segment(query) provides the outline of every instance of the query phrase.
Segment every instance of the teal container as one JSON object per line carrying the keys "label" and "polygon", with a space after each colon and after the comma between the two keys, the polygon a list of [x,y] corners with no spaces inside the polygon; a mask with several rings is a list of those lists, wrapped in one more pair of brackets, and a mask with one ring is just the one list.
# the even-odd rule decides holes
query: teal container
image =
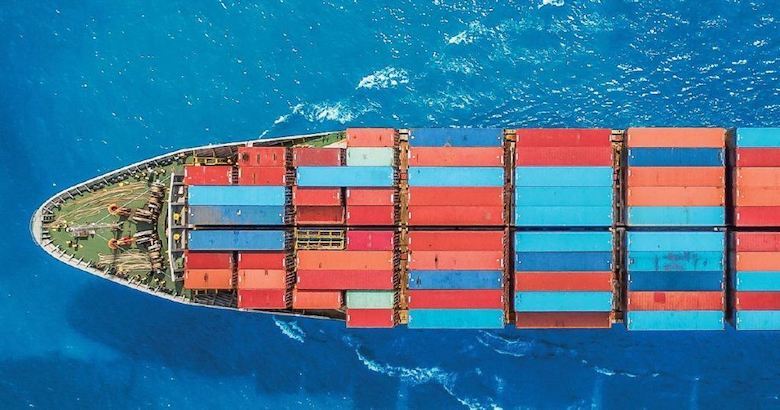
{"label": "teal container", "polygon": [[504,172],[503,168],[497,167],[410,167],[408,171],[409,186],[430,187],[504,187]]}
{"label": "teal container", "polygon": [[302,166],[297,168],[297,185],[303,187],[392,187],[394,184],[394,179],[395,171],[393,167],[387,166],[356,166],[352,167],[336,166]]}
{"label": "teal container", "polygon": [[724,271],[724,252],[697,252],[699,251],[687,252],[682,251],[676,252],[667,252],[663,251],[651,252],[628,252],[628,271],[668,271],[672,272],[689,271]]}
{"label": "teal container", "polygon": [[515,239],[514,249],[518,252],[611,252],[613,247],[612,232],[516,232]]}
{"label": "teal container", "polygon": [[515,188],[515,204],[519,206],[592,206],[611,207],[613,202],[613,188],[608,186],[598,187],[537,187],[521,186]]}
{"label": "teal container", "polygon": [[409,309],[409,315],[408,328],[413,329],[500,329],[504,328],[504,312],[499,309]]}
{"label": "teal container", "polygon": [[780,128],[738,128],[736,132],[736,146],[740,148],[775,148],[780,147]]}
{"label": "teal container", "polygon": [[515,170],[515,183],[517,187],[601,187],[611,187],[613,183],[613,171],[611,167],[517,167]]}
{"label": "teal container", "polygon": [[281,186],[245,186],[232,185],[228,186],[189,186],[188,189],[187,201],[189,206],[283,206],[286,204],[285,187]]}
{"label": "teal container", "polygon": [[545,292],[517,292],[515,295],[515,310],[519,312],[608,312],[612,310],[612,292]]}
{"label": "teal container", "polygon": [[723,226],[725,223],[725,207],[656,207],[628,206],[628,224],[632,226]]}
{"label": "teal container", "polygon": [[348,309],[392,309],[395,304],[395,295],[394,291],[346,291],[346,305]]}
{"label": "teal container", "polygon": [[632,252],[657,251],[711,251],[722,252],[725,248],[725,234],[721,232],[629,232],[627,235],[627,251]]}
{"label": "teal container", "polygon": [[629,331],[676,331],[695,330],[699,331],[710,330],[724,330],[724,314],[720,311],[632,311],[627,313],[627,327]]}
{"label": "teal container", "polygon": [[736,330],[780,330],[780,311],[775,310],[757,311],[748,311],[745,310],[736,312]]}
{"label": "teal container", "polygon": [[612,225],[613,219],[613,211],[611,206],[592,207],[588,206],[516,206],[514,211],[515,215],[515,225],[532,227],[536,226],[541,227],[608,227]]}
{"label": "teal container", "polygon": [[347,166],[393,166],[395,163],[395,152],[394,148],[388,147],[351,147],[346,149],[346,162]]}
{"label": "teal container", "polygon": [[774,271],[738,271],[736,274],[736,291],[780,291],[780,272]]}

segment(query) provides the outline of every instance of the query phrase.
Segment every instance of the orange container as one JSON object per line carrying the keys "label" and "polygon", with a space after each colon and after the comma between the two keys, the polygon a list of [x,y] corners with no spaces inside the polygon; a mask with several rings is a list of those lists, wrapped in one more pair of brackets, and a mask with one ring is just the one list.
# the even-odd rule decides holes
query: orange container
{"label": "orange container", "polygon": [[662,292],[628,292],[628,311],[656,310],[679,310],[683,311],[694,310],[724,310],[724,295],[722,292],[688,291],[676,291]]}
{"label": "orange container", "polygon": [[448,205],[457,206],[473,206],[502,207],[504,199],[504,191],[503,187],[410,187],[408,195],[409,205],[414,206]]}
{"label": "orange container", "polygon": [[412,251],[409,256],[409,269],[428,270],[498,270],[503,269],[503,251]]}
{"label": "orange container", "polygon": [[503,148],[499,147],[409,147],[408,157],[409,157],[409,166],[504,166]]}
{"label": "orange container", "polygon": [[347,205],[382,206],[394,205],[394,188],[348,188],[347,190],[346,199]]}
{"label": "orange container", "polygon": [[423,226],[455,226],[459,225],[478,226],[499,226],[504,224],[504,207],[466,206],[408,206],[408,221],[409,225]]}
{"label": "orange container", "polygon": [[299,187],[293,187],[293,205],[298,206],[342,206],[342,199],[341,188],[321,188]]}
{"label": "orange container", "polygon": [[780,270],[780,252],[738,252],[736,256],[736,271],[773,271]]}
{"label": "orange container", "polygon": [[233,289],[232,276],[232,269],[186,269],[184,275],[184,287],[187,289],[205,290],[222,289]]}
{"label": "orange container", "polygon": [[627,204],[630,206],[723,206],[725,199],[725,190],[721,187],[634,187],[627,190]]}
{"label": "orange container", "polygon": [[627,171],[627,187],[659,186],[670,186],[681,187],[690,186],[723,187],[725,184],[725,177],[724,168],[712,167],[630,167]]}
{"label": "orange container", "polygon": [[340,206],[301,206],[296,208],[296,223],[303,225],[316,225],[320,224],[324,225],[331,224],[344,224],[344,207]]}
{"label": "orange container", "polygon": [[395,146],[395,137],[396,133],[394,129],[390,128],[349,128],[346,130],[347,142],[347,147],[391,147]]}
{"label": "orange container", "polygon": [[355,251],[301,250],[297,252],[298,263],[296,267],[300,270],[380,270],[393,269],[393,251]]}
{"label": "orange container", "polygon": [[736,191],[735,205],[740,206],[775,206],[780,205],[780,186],[766,187],[756,187],[758,186],[749,187],[739,186]]}
{"label": "orange container", "polygon": [[248,269],[242,269],[238,271],[238,289],[282,289],[286,288],[286,271],[282,270]]}
{"label": "orange container", "polygon": [[738,232],[735,234],[736,244],[736,251],[739,252],[749,251],[756,252],[780,252],[780,233],[774,232]]}
{"label": "orange container", "polygon": [[722,128],[629,128],[627,131],[627,146],[631,148],[638,147],[708,147],[721,148],[725,147],[725,142],[726,130]]}
{"label": "orange container", "polygon": [[755,187],[764,186],[768,187],[775,186],[780,186],[780,168],[774,167],[740,167],[735,170],[736,176],[736,183],[738,187]]}
{"label": "orange container", "polygon": [[276,186],[285,186],[286,168],[284,167],[272,167],[240,167],[238,170],[239,174],[238,185],[253,185]]}
{"label": "orange container", "polygon": [[504,247],[504,231],[474,231],[470,232],[466,231],[410,231],[408,234],[408,246],[410,251],[433,251],[437,250],[460,251],[501,251]]}
{"label": "orange container", "polygon": [[343,293],[340,291],[314,291],[294,289],[293,292],[293,309],[340,309],[343,304]]}

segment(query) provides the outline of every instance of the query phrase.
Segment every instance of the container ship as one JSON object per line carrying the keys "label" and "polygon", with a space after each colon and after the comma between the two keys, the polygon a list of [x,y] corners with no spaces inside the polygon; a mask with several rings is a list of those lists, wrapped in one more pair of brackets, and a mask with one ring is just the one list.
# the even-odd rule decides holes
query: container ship
{"label": "container ship", "polygon": [[680,330],[780,330],[780,128],[707,128],[547,129],[425,128],[410,129],[366,128],[208,146],[177,151],[119,169],[56,194],[36,211],[30,224],[34,239],[46,252],[69,265],[132,288],[178,302],[216,308],[341,320],[350,328],[478,329],[517,328],[610,328],[621,323],[631,331]]}

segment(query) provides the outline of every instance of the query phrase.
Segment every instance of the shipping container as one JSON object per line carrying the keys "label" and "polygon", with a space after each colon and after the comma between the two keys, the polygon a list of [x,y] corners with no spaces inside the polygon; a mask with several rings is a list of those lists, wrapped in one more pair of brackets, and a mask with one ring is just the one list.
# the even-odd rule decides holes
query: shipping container
{"label": "shipping container", "polygon": [[232,277],[232,269],[185,269],[184,276],[184,288],[189,289],[202,290],[231,289],[233,288]]}
{"label": "shipping container", "polygon": [[469,206],[492,207],[504,207],[504,187],[410,187],[408,191],[408,206]]}
{"label": "shipping container", "polygon": [[346,166],[394,166],[396,153],[394,148],[390,147],[350,147],[346,149]]}
{"label": "shipping container", "polygon": [[418,270],[499,270],[503,269],[503,251],[411,251],[409,259],[409,269]]}
{"label": "shipping container", "polygon": [[284,225],[285,206],[257,206],[239,205],[237,206],[190,206],[188,209],[188,217],[187,221],[188,225],[211,226],[239,226]]}
{"label": "shipping container", "polygon": [[515,183],[516,187],[534,186],[545,187],[559,187],[564,186],[577,187],[596,186],[611,187],[613,183],[613,171],[612,167],[570,167],[517,167],[515,170]]}
{"label": "shipping container", "polygon": [[695,330],[724,330],[724,314],[720,311],[635,311],[627,313],[627,328],[631,331],[672,331]]}
{"label": "shipping container", "polygon": [[780,167],[741,167],[735,168],[736,180],[736,184],[738,188],[753,187],[775,187],[780,186]]}
{"label": "shipping container", "polygon": [[486,290],[409,290],[407,295],[409,309],[502,309],[504,305],[503,290],[495,290],[490,289]]}
{"label": "shipping container", "polygon": [[392,309],[395,305],[395,292],[383,290],[377,291],[371,291],[361,290],[357,291],[351,290],[346,291],[346,305],[348,309]]}
{"label": "shipping container", "polygon": [[612,281],[613,273],[609,271],[595,272],[561,271],[543,272],[517,272],[514,277],[516,290],[533,291],[612,291],[614,286]]}
{"label": "shipping container", "polygon": [[324,225],[343,224],[345,221],[345,208],[341,206],[301,206],[296,208],[295,223],[303,225]]}
{"label": "shipping container", "polygon": [[394,206],[358,206],[348,205],[346,209],[346,224],[352,226],[390,226],[394,225],[395,219],[395,210]]}
{"label": "shipping container", "polygon": [[285,187],[279,186],[192,186],[188,188],[188,206],[195,206],[204,205],[219,206],[242,205],[261,206],[284,206],[286,202]]}
{"label": "shipping container", "polygon": [[287,287],[287,283],[286,279],[287,273],[285,270],[259,269],[238,269],[238,289],[284,289]]}
{"label": "shipping container", "polygon": [[758,252],[780,252],[780,233],[774,232],[735,232],[735,244],[737,252],[749,251]]}
{"label": "shipping container", "polygon": [[496,128],[418,128],[410,130],[409,145],[413,147],[499,147],[503,145],[503,130]]}
{"label": "shipping container", "polygon": [[286,173],[287,171],[285,167],[241,167],[238,171],[239,175],[238,184],[241,185],[277,186],[284,186],[286,183]]}
{"label": "shipping container", "polygon": [[583,207],[587,206],[609,208],[611,211],[613,200],[613,189],[609,186],[602,186],[600,187],[517,187],[515,190],[515,205],[524,207],[537,206],[544,207],[552,205],[558,207],[572,206]]}
{"label": "shipping container", "polygon": [[643,166],[660,167],[668,166],[677,167],[723,167],[725,164],[725,153],[724,149],[718,148],[667,148],[630,148],[628,151],[628,158],[627,163],[629,167],[639,167]]}
{"label": "shipping container", "polygon": [[516,327],[528,329],[571,328],[611,328],[612,320],[610,312],[521,312],[516,314]]}
{"label": "shipping container", "polygon": [[502,147],[409,147],[408,156],[408,166],[423,166],[454,167],[503,167],[504,163],[504,151]]}
{"label": "shipping container", "polygon": [[721,232],[629,232],[627,235],[627,251],[632,252],[657,251],[718,251],[722,252],[725,248],[725,234]]}
{"label": "shipping container", "polygon": [[612,311],[612,292],[570,291],[566,292],[556,291],[520,291],[515,293],[515,311],[520,312],[541,312],[562,311],[566,312],[607,311]]}
{"label": "shipping container", "polygon": [[293,164],[295,167],[308,166],[338,166],[342,165],[342,155],[343,149],[339,148],[325,148],[303,147],[293,147]]}
{"label": "shipping container", "polygon": [[282,289],[240,289],[238,292],[238,308],[249,309],[287,309],[286,296],[286,290]]}
{"label": "shipping container", "polygon": [[285,248],[285,232],[280,230],[266,231],[215,230],[189,230],[187,233],[188,241],[187,246],[189,250],[220,251],[249,251],[282,250]]}
{"label": "shipping container", "polygon": [[721,271],[630,271],[628,274],[628,290],[633,292],[638,291],[722,291],[724,287],[724,273]]}
{"label": "shipping container", "polygon": [[724,271],[725,256],[723,251],[718,252],[714,251],[710,252],[696,251],[659,251],[637,252],[629,252],[627,260],[627,266],[629,270],[644,271]]}
{"label": "shipping container", "polygon": [[346,326],[349,328],[392,328],[395,324],[395,313],[393,309],[348,309],[346,312]]}
{"label": "shipping container", "polygon": [[430,251],[435,250],[460,251],[498,251],[503,249],[504,245],[504,231],[409,231],[409,236],[408,243],[410,251]]}
{"label": "shipping container", "polygon": [[736,274],[736,283],[735,287],[737,291],[780,291],[780,271],[738,271]]}
{"label": "shipping container", "polygon": [[738,252],[736,255],[736,271],[780,271],[780,253],[768,252]]}
{"label": "shipping container", "polygon": [[608,252],[515,252],[515,270],[524,272],[533,271],[612,271],[612,251]]}
{"label": "shipping container", "polygon": [[521,252],[611,252],[613,247],[612,232],[554,232],[515,232],[515,239],[514,250]]}
{"label": "shipping container", "polygon": [[780,206],[763,206],[759,207],[749,206],[736,206],[734,208],[736,225],[741,226],[746,226],[769,227],[780,226]]}
{"label": "shipping container", "polygon": [[198,185],[230,185],[232,180],[232,166],[208,166],[188,165],[184,167],[184,181],[185,185],[195,186]]}
{"label": "shipping container", "polygon": [[461,206],[408,206],[408,221],[409,225],[422,226],[494,226],[504,224],[504,212],[503,207]]}
{"label": "shipping container", "polygon": [[297,253],[297,267],[301,270],[336,270],[340,269],[349,270],[378,270],[393,269],[393,251],[350,251],[328,250],[299,250]]}
{"label": "shipping container", "polygon": [[750,148],[780,147],[780,128],[738,128],[736,131],[736,146]]}
{"label": "shipping container", "polygon": [[516,149],[516,162],[517,166],[612,166],[612,147],[521,147]]}
{"label": "shipping container", "polygon": [[309,187],[307,188],[295,186],[292,191],[293,195],[292,201],[294,206],[342,206],[342,188],[316,188]]}
{"label": "shipping container", "polygon": [[725,202],[725,189],[722,187],[634,187],[627,189],[627,196],[626,201],[629,206],[650,206],[671,207],[678,206],[682,207],[705,206],[723,206]]}
{"label": "shipping container", "polygon": [[348,147],[391,147],[395,146],[396,133],[395,129],[389,128],[349,128],[346,130],[347,144]]}
{"label": "shipping container", "polygon": [[184,252],[185,260],[185,268],[190,269],[231,269],[233,261],[233,253],[201,252],[193,252],[188,250]]}
{"label": "shipping container", "polygon": [[409,309],[408,329],[500,329],[504,328],[504,312],[500,309]]}
{"label": "shipping container", "polygon": [[772,311],[743,311],[736,311],[736,326],[737,330],[780,330],[780,310]]}
{"label": "shipping container", "polygon": [[723,311],[725,308],[724,293],[717,291],[653,291],[649,292],[629,292],[627,302],[628,311],[645,311],[680,310],[684,311],[695,310],[712,310]]}
{"label": "shipping container", "polygon": [[237,265],[239,269],[275,269],[280,270],[285,269],[286,265],[285,261],[286,253],[285,251],[272,251],[270,252],[239,252]]}
{"label": "shipping container", "polygon": [[780,167],[780,148],[736,148],[736,167]]}
{"label": "shipping container", "polygon": [[724,168],[714,167],[635,167],[627,169],[627,187],[647,187],[651,186],[666,187],[691,187],[695,186],[706,187],[725,187],[725,175]]}
{"label": "shipping container", "polygon": [[504,169],[499,167],[409,167],[408,173],[409,183],[410,187],[424,186],[431,187],[504,187]]}
{"label": "shipping container", "polygon": [[514,217],[516,226],[556,226],[560,227],[567,226],[599,226],[604,227],[611,226],[613,222],[613,211],[612,206],[516,206]]}
{"label": "shipping container", "polygon": [[284,167],[286,162],[286,147],[245,147],[238,147],[237,160],[240,168],[249,167]]}
{"label": "shipping container", "polygon": [[342,291],[311,291],[295,289],[293,292],[293,309],[314,309],[337,310],[341,308],[343,303]]}
{"label": "shipping container", "polygon": [[395,202],[395,190],[392,188],[347,188],[346,201],[347,205],[378,206],[392,206]]}
{"label": "shipping container", "polygon": [[738,310],[780,310],[780,292],[754,291],[739,291],[735,293],[736,309]]}
{"label": "shipping container", "polygon": [[725,224],[725,208],[716,206],[677,207],[661,206],[654,206],[650,207],[640,206],[628,206],[628,224],[634,226],[721,226]]}
{"label": "shipping container", "polygon": [[393,186],[395,171],[393,167],[379,166],[343,167],[320,167],[313,166],[309,167],[297,167],[297,186],[334,187],[388,187]]}
{"label": "shipping container", "polygon": [[611,129],[592,129],[562,128],[536,129],[516,129],[516,145],[519,150],[526,147],[611,147]]}
{"label": "shipping container", "polygon": [[392,269],[380,270],[351,270],[340,269],[336,270],[297,270],[297,288],[305,290],[344,290],[348,289],[359,290],[390,290],[394,289],[394,273]]}
{"label": "shipping container", "polygon": [[410,270],[408,274],[408,289],[502,289],[503,283],[503,273],[499,270]]}
{"label": "shipping container", "polygon": [[394,250],[395,236],[395,231],[361,231],[351,230],[346,233],[346,250],[351,251],[390,251]]}
{"label": "shipping container", "polygon": [[627,147],[712,147],[716,148],[725,147],[726,133],[725,128],[660,128],[629,128],[626,133],[627,134]]}
{"label": "shipping container", "polygon": [[750,186],[738,185],[736,190],[735,205],[738,206],[775,206],[780,205],[780,186]]}

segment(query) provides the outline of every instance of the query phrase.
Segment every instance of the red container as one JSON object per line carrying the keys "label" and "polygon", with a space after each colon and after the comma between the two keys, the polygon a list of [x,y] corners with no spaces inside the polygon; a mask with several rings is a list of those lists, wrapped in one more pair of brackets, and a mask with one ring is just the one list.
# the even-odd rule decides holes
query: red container
{"label": "red container", "polygon": [[297,267],[301,270],[393,270],[394,262],[394,253],[391,251],[357,251],[335,250],[297,250]]}
{"label": "red container", "polygon": [[504,247],[504,231],[410,231],[408,235],[409,251],[433,251],[437,250],[458,251],[502,251]]}
{"label": "red container", "polygon": [[409,160],[408,162],[409,166],[473,166],[502,167],[504,164],[504,153],[503,148],[499,147],[409,147],[408,156]]}
{"label": "red container", "polygon": [[394,289],[394,274],[393,270],[298,270],[297,275],[297,288],[304,290],[390,290]]}
{"label": "red container", "polygon": [[395,211],[394,206],[356,206],[348,205],[346,209],[347,215],[346,219],[347,225],[354,226],[374,226],[385,225],[390,226],[394,225],[395,217]]}
{"label": "red container", "polygon": [[738,206],[734,208],[735,212],[735,224],[738,226],[765,226],[767,227],[780,226],[780,206]]}
{"label": "red container", "polygon": [[344,207],[338,206],[301,206],[296,208],[296,223],[308,225],[316,225],[320,224],[324,225],[335,224],[344,224]]}
{"label": "red container", "polygon": [[736,310],[780,310],[780,292],[736,292]]}
{"label": "red container", "polygon": [[395,129],[389,128],[348,128],[346,131],[348,147],[395,147]]}
{"label": "red container", "polygon": [[286,147],[238,147],[237,163],[241,167],[284,167],[286,162]]}
{"label": "red container", "polygon": [[394,205],[394,188],[347,188],[346,201],[348,206],[356,205],[371,206],[387,206]]}
{"label": "red container", "polygon": [[504,187],[470,187],[466,188],[456,187],[410,187],[408,195],[409,206],[443,206],[447,205],[452,206],[503,207],[504,201]]}
{"label": "red container", "polygon": [[185,269],[231,269],[232,263],[232,253],[201,252],[185,251]]}
{"label": "red container", "polygon": [[280,270],[285,269],[285,261],[286,253],[283,251],[271,251],[267,252],[240,252],[238,255],[238,269],[276,269]]}
{"label": "red container", "polygon": [[503,269],[503,251],[414,251],[409,253],[409,269],[426,270],[499,270]]}
{"label": "red container", "polygon": [[408,206],[408,222],[410,226],[456,226],[460,225],[469,226],[499,226],[504,224],[504,207],[454,206]]}
{"label": "red container", "polygon": [[395,232],[391,231],[356,231],[352,230],[347,232],[346,237],[346,249],[349,251],[375,251],[385,250],[390,251],[394,250],[394,238]]}
{"label": "red container", "polygon": [[611,129],[518,129],[516,132],[516,146],[519,151],[523,147],[611,147]]}
{"label": "red container", "polygon": [[737,232],[735,235],[737,252],[780,252],[780,233],[748,232]]}
{"label": "red container", "polygon": [[393,309],[348,309],[346,313],[346,324],[348,328],[392,328],[395,324],[395,314]]}
{"label": "red container", "polygon": [[238,184],[241,185],[285,186],[286,168],[284,167],[269,167],[240,167],[238,171],[239,175]]}
{"label": "red container", "polygon": [[560,328],[611,328],[611,312],[524,312],[516,314],[516,327],[530,329],[535,328],[539,329]]}
{"label": "red container", "polygon": [[503,295],[503,290],[408,290],[408,307],[411,309],[436,309],[440,308],[447,309],[502,309],[504,304]]}
{"label": "red container", "polygon": [[613,291],[612,276],[612,272],[607,271],[601,272],[518,272],[515,273],[515,290],[532,291]]}
{"label": "red container", "polygon": [[681,311],[694,310],[724,310],[724,294],[720,292],[688,291],[651,292],[628,292],[628,302],[627,306],[629,311],[659,310],[677,310]]}
{"label": "red container", "polygon": [[332,309],[336,310],[341,308],[343,304],[342,293],[341,291],[310,291],[295,289],[293,292],[293,309]]}
{"label": "red container", "polygon": [[184,171],[184,183],[187,185],[231,185],[232,166],[202,166],[186,165]]}
{"label": "red container", "polygon": [[298,206],[342,206],[342,199],[341,188],[321,188],[297,187],[293,187],[293,205]]}
{"label": "red container", "polygon": [[612,166],[612,147],[523,147],[516,150],[516,166]]}
{"label": "red container", "polygon": [[323,148],[301,147],[293,147],[293,164],[295,167],[302,166],[338,166],[342,165],[343,152],[343,148]]}
{"label": "red container", "polygon": [[240,289],[238,292],[238,307],[248,309],[287,309],[286,296],[286,290],[282,289]]}
{"label": "red container", "polygon": [[780,167],[780,148],[736,148],[736,167]]}

